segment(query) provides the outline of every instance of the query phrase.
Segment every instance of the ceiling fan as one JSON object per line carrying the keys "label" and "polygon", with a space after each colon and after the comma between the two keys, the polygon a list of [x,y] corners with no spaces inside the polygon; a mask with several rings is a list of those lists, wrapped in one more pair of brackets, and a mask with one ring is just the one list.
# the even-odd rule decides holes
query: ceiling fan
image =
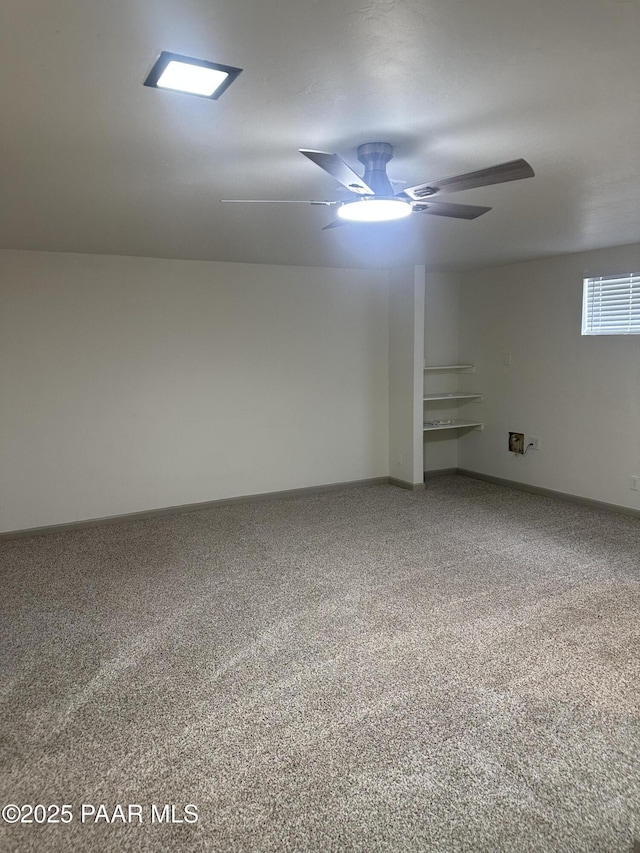
{"label": "ceiling fan", "polygon": [[343,185],[354,196],[345,200],[284,200],[222,199],[223,203],[286,203],[320,205],[336,207],[338,218],[321,230],[325,230],[355,221],[386,221],[403,218],[417,212],[461,219],[474,219],[489,211],[491,207],[431,201],[437,195],[533,177],[535,172],[525,159],[517,159],[476,171],[414,185],[396,193],[386,173],[386,164],[393,158],[393,147],[390,143],[377,142],[360,145],[357,150],[358,160],[366,167],[362,179],[339,155],[300,148],[301,153]]}

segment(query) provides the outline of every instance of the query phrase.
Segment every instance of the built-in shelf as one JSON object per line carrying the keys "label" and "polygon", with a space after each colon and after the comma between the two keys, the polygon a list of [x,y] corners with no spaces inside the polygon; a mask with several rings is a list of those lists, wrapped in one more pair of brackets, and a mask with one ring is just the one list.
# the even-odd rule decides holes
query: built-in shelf
{"label": "built-in shelf", "polygon": [[[437,431],[449,430],[466,431],[484,429],[483,422],[456,418],[437,417],[428,413],[425,408],[423,430],[425,434]],[[434,391],[423,394],[423,401],[427,404],[434,401],[453,404],[459,402],[472,401],[481,402],[485,399],[483,393],[455,390],[457,391]],[[474,365],[469,363],[459,364],[424,365],[424,372],[468,371],[466,373],[475,373]]]}
{"label": "built-in shelf", "polygon": [[427,432],[439,430],[473,428],[483,428],[483,424],[480,422],[456,419],[448,422],[425,422],[423,426],[423,431]]}
{"label": "built-in shelf", "polygon": [[473,368],[473,364],[455,364],[451,365],[424,365],[424,371],[454,370],[467,370]]}
{"label": "built-in shelf", "polygon": [[440,392],[438,393],[427,394],[423,396],[423,401],[449,400],[464,400],[477,399],[482,400],[484,394],[467,392]]}

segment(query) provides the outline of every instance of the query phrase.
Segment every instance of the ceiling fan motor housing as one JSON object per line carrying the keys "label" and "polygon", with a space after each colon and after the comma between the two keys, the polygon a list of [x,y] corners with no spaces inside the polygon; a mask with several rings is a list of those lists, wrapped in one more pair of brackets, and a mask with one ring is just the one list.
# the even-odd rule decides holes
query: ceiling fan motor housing
{"label": "ceiling fan motor housing", "polygon": [[386,173],[386,164],[393,158],[393,146],[388,143],[378,142],[360,145],[357,150],[358,160],[364,165],[365,169],[363,180],[374,192],[376,196],[393,197],[394,191]]}

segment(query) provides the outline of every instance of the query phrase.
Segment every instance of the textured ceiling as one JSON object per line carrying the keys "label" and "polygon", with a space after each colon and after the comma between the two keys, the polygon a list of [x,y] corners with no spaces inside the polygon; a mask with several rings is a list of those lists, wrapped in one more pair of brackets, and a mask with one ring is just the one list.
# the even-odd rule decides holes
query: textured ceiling
{"label": "textured ceiling", "polygon": [[[433,268],[460,269],[633,242],[640,239],[640,4],[636,0],[183,0],[4,0],[0,33],[1,76],[0,247],[302,265],[370,266],[424,263]],[[296,151],[301,147],[337,152],[360,170],[354,152],[359,143],[384,140],[396,146],[389,177],[412,184],[523,157],[536,169],[535,179],[458,193],[442,200],[492,205],[495,209],[475,222],[415,214],[407,221],[382,225],[352,225],[322,233],[335,214],[325,207],[221,205],[219,198],[338,198],[338,184]],[[218,102],[143,87],[143,80],[162,49],[242,67],[244,71]]]}

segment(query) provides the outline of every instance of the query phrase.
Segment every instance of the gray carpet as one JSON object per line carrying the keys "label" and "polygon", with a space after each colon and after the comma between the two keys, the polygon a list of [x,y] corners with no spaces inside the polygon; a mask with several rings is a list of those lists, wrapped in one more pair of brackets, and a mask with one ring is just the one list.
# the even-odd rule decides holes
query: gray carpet
{"label": "gray carpet", "polygon": [[[2,542],[1,804],[70,804],[71,823],[0,826],[3,851],[441,851],[627,853],[640,832],[640,521],[454,476],[433,480],[422,494],[379,485]],[[141,822],[81,820],[81,803],[96,806],[141,805]],[[176,804],[175,820],[185,817],[185,804],[198,806],[197,823],[151,822],[153,805]]]}

